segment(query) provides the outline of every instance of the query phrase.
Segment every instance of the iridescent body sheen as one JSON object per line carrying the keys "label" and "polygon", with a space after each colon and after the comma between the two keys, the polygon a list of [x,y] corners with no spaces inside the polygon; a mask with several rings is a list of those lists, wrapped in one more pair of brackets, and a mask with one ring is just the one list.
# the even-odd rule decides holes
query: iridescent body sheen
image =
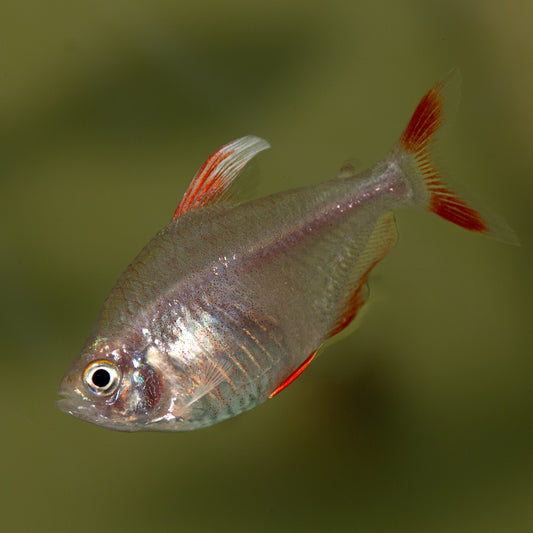
{"label": "iridescent body sheen", "polygon": [[[468,229],[512,241],[511,232],[467,205],[448,188],[432,164],[430,148],[442,120],[444,82],[439,83],[424,97],[399,143],[383,160],[359,175],[349,171],[330,181],[239,204],[235,199],[234,181],[247,161],[269,144],[251,135],[217,150],[200,170],[171,221],[137,256],[108,295],[95,325],[78,359],[71,365],[61,385],[58,407],[82,419],[117,430],[185,431],[208,426],[257,406],[279,391],[322,344],[349,324],[366,299],[366,279],[373,266],[385,256],[397,238],[391,211],[408,206],[430,210]],[[109,368],[117,370],[111,377],[106,374]]]}

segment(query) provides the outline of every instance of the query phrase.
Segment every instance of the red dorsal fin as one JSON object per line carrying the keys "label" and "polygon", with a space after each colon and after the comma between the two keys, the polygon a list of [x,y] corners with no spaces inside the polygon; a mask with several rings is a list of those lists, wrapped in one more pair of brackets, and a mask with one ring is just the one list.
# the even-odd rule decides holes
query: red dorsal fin
{"label": "red dorsal fin", "polygon": [[396,227],[393,215],[390,211],[379,218],[372,232],[369,237],[365,247],[357,259],[350,281],[347,286],[346,295],[340,307],[338,317],[331,330],[328,337],[332,337],[342,331],[353,321],[357,314],[368,298],[367,278],[374,266],[384,258],[397,240],[397,236]]}
{"label": "red dorsal fin", "polygon": [[305,361],[284,380],[269,396],[269,398],[272,398],[278,394],[288,386],[302,374],[303,372],[309,365],[315,356],[318,351],[314,351]]}
{"label": "red dorsal fin", "polygon": [[229,191],[244,166],[258,153],[270,147],[267,141],[255,136],[245,136],[223,146],[211,155],[196,174],[173,215],[173,221],[186,212],[228,199],[231,195]]}

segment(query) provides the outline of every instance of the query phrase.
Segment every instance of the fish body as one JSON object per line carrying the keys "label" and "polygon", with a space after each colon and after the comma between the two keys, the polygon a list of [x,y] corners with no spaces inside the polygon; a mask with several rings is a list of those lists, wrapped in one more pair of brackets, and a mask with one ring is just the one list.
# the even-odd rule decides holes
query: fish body
{"label": "fish body", "polygon": [[512,230],[464,202],[448,187],[432,163],[432,148],[443,123],[446,97],[458,80],[454,73],[449,80],[436,84],[422,99],[399,142],[383,160],[359,174],[346,167],[336,179],[242,203],[236,197],[239,173],[250,159],[269,146],[267,142],[251,135],[225,145],[210,157],[196,175],[169,224],[154,237],[127,268],[107,297],[87,342],[61,381],[59,408],[77,417],[116,430],[186,431],[209,426],[257,406],[272,397],[300,375],[323,343],[349,325],[367,298],[367,277],[372,268],[386,255],[397,239],[392,210],[408,207],[427,209],[465,228],[513,242]]}

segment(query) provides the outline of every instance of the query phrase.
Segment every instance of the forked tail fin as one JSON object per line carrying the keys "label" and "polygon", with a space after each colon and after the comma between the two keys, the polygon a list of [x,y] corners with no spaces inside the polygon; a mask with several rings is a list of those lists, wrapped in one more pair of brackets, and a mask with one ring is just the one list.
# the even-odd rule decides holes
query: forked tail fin
{"label": "forked tail fin", "polygon": [[444,124],[453,113],[458,101],[460,81],[459,71],[454,69],[442,80],[433,86],[421,100],[401,137],[398,147],[403,156],[402,160],[407,163],[406,170],[412,185],[416,203],[420,206],[455,224],[471,231],[479,232],[511,244],[518,244],[518,240],[512,229],[504,221],[473,206],[471,201],[465,201],[448,185],[436,167],[434,154]]}

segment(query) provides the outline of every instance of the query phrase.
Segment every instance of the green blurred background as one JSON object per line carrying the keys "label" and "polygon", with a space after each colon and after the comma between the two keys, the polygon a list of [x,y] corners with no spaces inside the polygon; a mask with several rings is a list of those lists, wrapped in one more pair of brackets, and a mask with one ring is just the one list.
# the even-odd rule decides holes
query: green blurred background
{"label": "green blurred background", "polygon": [[[0,9],[0,166],[3,202],[1,239],[3,368],[1,374],[0,514],[2,531],[288,531],[533,532],[533,400],[531,226],[533,119],[533,11],[530,1],[327,1],[213,2],[127,1],[3,0]],[[520,249],[470,234],[423,212],[399,212],[400,243],[372,275],[372,299],[358,329],[325,349],[301,379],[273,401],[218,426],[188,434],[119,434],[73,419],[55,408],[57,384],[69,363],[75,357],[108,290],[134,255],[168,220],[194,172],[214,148],[249,132],[269,139],[273,149],[259,157],[260,195],[332,177],[346,158],[353,157],[363,168],[383,156],[400,134],[421,95],[452,67],[459,66],[464,77],[462,103],[445,158],[457,180],[508,220],[523,241]]]}

